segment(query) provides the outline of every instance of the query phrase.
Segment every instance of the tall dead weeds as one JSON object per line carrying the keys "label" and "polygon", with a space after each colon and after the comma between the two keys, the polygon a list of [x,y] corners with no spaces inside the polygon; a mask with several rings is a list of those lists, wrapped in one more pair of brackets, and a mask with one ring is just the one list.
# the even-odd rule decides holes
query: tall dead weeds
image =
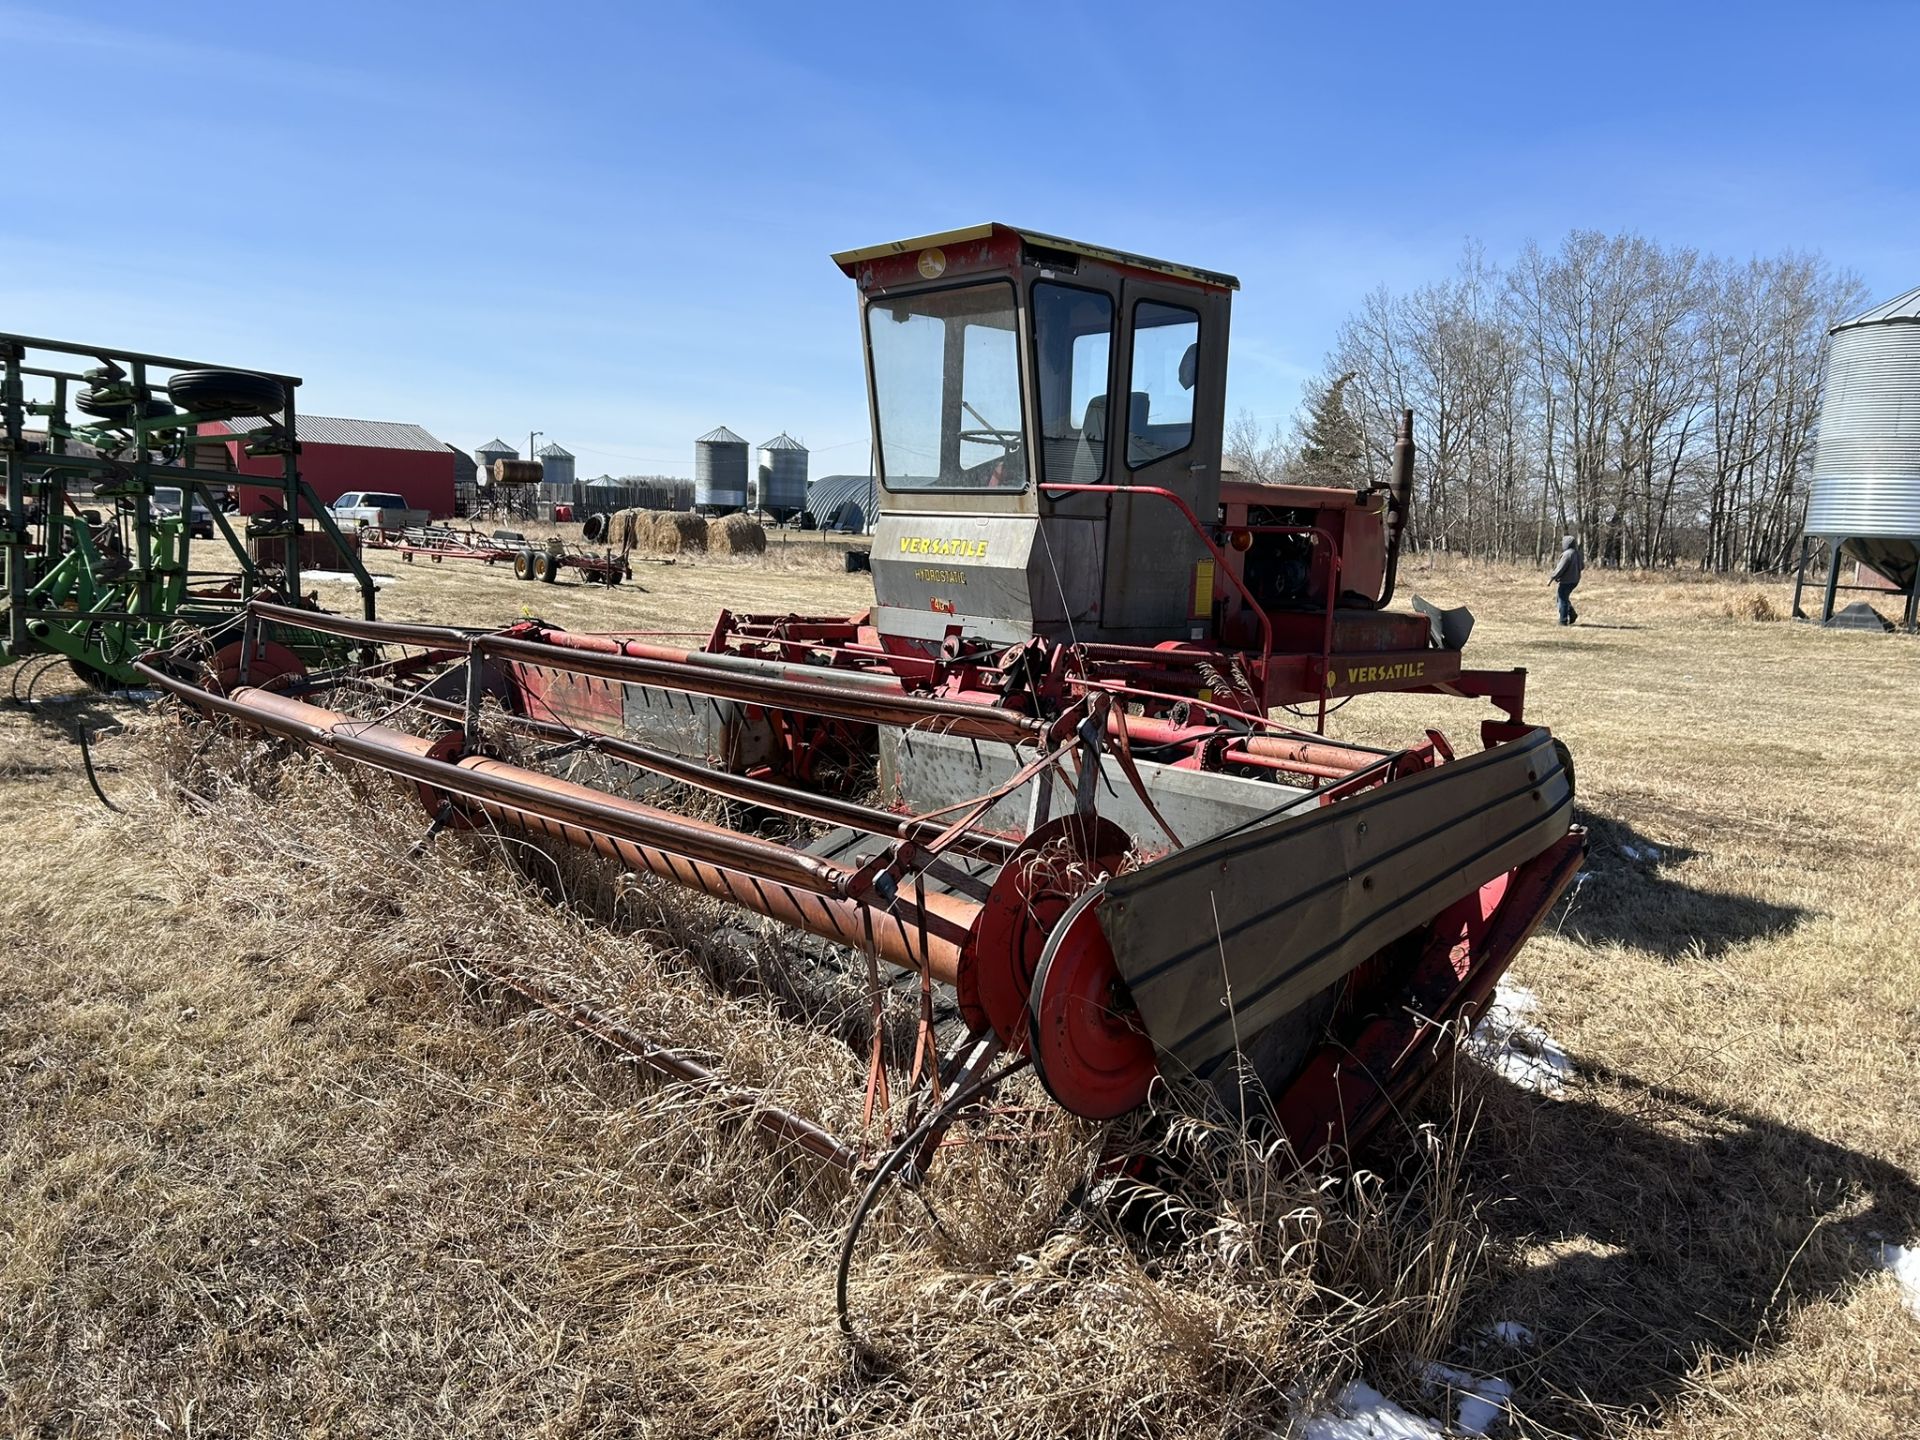
{"label": "tall dead weeds", "polygon": [[[878,1432],[951,1436],[1270,1434],[1358,1371],[1417,1402],[1419,1372],[1449,1349],[1464,1297],[1484,1263],[1485,1236],[1459,1168],[1464,1126],[1426,1127],[1394,1171],[1302,1171],[1280,1147],[1167,1095],[1158,1113],[1117,1130],[1063,1117],[1030,1081],[1009,1086],[996,1111],[957,1132],[919,1194],[897,1189],[878,1210],[861,1246],[852,1293],[864,1347],[851,1349],[838,1334],[831,1299],[835,1252],[853,1197],[844,1177],[774,1145],[697,1091],[644,1078],[484,983],[490,968],[515,967],[563,997],[584,999],[845,1137],[859,1137],[865,1059],[796,1017],[793,1002],[703,953],[745,940],[775,954],[782,943],[756,922],[622,876],[600,860],[477,831],[421,842],[428,822],[415,797],[379,779],[243,734],[160,721],[148,741],[162,763],[125,822],[103,821],[98,843],[108,851],[193,855],[191,888],[208,930],[296,947],[317,964],[318,1004],[338,1008],[342,983],[378,999],[371,1012],[432,1031],[433,1079],[425,1093],[379,1095],[381,1105],[463,1105],[465,1095],[528,1087],[548,1095],[511,1140],[514,1166],[540,1175],[533,1209],[474,1220],[534,1228],[552,1262],[516,1285],[517,1302],[569,1352],[626,1377],[619,1404],[641,1394],[651,1433],[706,1436]],[[1171,1154],[1179,1164],[1117,1178],[1115,1160]],[[476,1054],[465,1037],[489,1031],[511,1042],[504,1062]],[[612,1397],[573,1429],[594,1434],[617,1430]],[[245,1386],[239,1372],[205,1377],[212,1388]],[[321,1135],[317,1164],[349,1137]],[[345,1045],[363,1022],[336,1012]]]}

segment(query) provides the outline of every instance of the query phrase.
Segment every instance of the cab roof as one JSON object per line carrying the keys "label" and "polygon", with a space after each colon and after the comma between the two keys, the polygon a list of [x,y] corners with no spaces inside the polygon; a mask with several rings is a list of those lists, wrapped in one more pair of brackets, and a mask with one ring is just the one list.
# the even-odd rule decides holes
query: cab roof
{"label": "cab roof", "polygon": [[1240,287],[1237,278],[1231,275],[1062,238],[1028,229],[991,222],[837,253],[831,257],[850,277],[862,262],[985,239],[1006,233],[1043,247],[1165,275],[1172,278],[1235,290]]}

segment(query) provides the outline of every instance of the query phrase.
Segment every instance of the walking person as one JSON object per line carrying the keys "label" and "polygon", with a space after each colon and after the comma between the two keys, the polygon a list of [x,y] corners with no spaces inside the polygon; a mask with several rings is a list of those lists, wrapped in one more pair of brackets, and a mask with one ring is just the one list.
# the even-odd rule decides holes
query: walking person
{"label": "walking person", "polygon": [[1583,555],[1573,534],[1563,537],[1563,548],[1557,563],[1549,577],[1549,582],[1556,586],[1559,618],[1561,626],[1572,625],[1577,619],[1577,612],[1572,603],[1572,593],[1579,585],[1584,567]]}

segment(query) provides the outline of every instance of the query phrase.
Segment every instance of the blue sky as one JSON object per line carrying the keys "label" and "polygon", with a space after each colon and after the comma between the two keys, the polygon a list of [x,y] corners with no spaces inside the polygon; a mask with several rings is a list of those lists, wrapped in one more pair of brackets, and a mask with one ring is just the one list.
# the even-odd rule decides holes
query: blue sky
{"label": "blue sky", "polygon": [[414,421],[462,447],[539,429],[578,453],[581,474],[690,471],[693,436],[724,423],[756,442],[786,428],[814,448],[813,473],[866,469],[867,427],[853,290],[827,252],[992,218],[1237,273],[1230,410],[1286,418],[1344,316],[1372,286],[1410,287],[1445,274],[1470,236],[1502,261],[1530,236],[1550,245],[1571,227],[1625,230],[1735,256],[1808,248],[1858,272],[1877,299],[1920,284],[1914,112],[1898,69],[1920,41],[1916,4],[1298,5],[970,4],[912,6],[323,3],[0,5],[8,181],[0,209],[0,328],[300,373],[308,411]]}

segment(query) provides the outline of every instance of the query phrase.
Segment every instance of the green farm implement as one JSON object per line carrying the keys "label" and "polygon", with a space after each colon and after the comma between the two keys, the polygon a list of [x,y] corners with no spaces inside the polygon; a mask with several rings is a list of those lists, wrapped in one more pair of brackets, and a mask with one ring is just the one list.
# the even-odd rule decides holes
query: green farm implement
{"label": "green farm implement", "polygon": [[[269,662],[268,646],[311,662],[332,657],[339,644],[287,626],[269,634],[241,626],[247,603],[255,595],[299,602],[301,578],[305,514],[325,537],[316,552],[357,582],[366,619],[374,615],[375,589],[359,558],[299,472],[295,395],[299,378],[88,345],[0,333],[0,476],[4,476],[4,511],[0,511],[0,561],[4,566],[4,598],[0,598],[0,666],[41,656],[65,658],[80,677],[103,689],[139,685],[133,661],[194,631],[206,636],[214,671]],[[268,502],[249,518],[227,508],[228,495],[263,491]]]}

